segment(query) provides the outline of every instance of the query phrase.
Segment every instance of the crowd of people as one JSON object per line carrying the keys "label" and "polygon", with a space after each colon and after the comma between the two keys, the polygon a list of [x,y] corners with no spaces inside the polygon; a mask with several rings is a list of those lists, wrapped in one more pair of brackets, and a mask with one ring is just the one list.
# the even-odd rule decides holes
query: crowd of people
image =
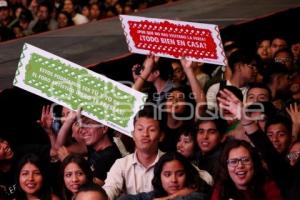
{"label": "crowd of people", "polygon": [[175,0],[9,0],[0,0],[0,42],[11,39],[18,38],[33,34],[62,28],[74,25],[78,25],[98,20],[109,17],[116,16],[120,14],[128,14],[153,6],[173,1]]}
{"label": "crowd of people", "polygon": [[[238,45],[234,40],[223,43],[228,62],[227,66],[217,66],[215,71],[209,74],[204,72],[205,64],[193,62],[185,58],[178,60],[147,55],[143,63],[132,66],[133,89],[147,93],[148,98],[144,106],[134,117],[132,137],[124,135],[81,114],[81,107],[76,112],[63,107],[54,112],[51,105],[44,105],[40,113],[40,118],[33,122],[43,128],[43,133],[47,138],[47,143],[30,144],[23,142],[14,143],[7,128],[5,134],[0,129],[0,199],[17,200],[32,199],[93,200],[135,200],[139,199],[176,200],[229,200],[287,200],[300,199],[300,75],[300,41],[291,41],[279,35],[272,35],[257,42],[255,52]],[[71,0],[64,0],[64,11],[66,3]],[[0,100],[5,92],[1,91]]]}

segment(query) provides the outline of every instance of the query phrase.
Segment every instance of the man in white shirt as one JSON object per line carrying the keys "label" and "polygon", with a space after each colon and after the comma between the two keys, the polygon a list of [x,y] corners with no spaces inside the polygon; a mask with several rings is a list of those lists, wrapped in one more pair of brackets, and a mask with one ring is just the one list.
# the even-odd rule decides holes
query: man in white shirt
{"label": "man in white shirt", "polygon": [[162,137],[162,128],[163,122],[157,118],[160,115],[154,116],[158,112],[154,112],[155,108],[146,106],[143,110],[139,111],[135,118],[134,123],[133,139],[135,143],[136,148],[134,153],[126,156],[126,157],[116,160],[108,173],[103,188],[106,192],[110,200],[116,199],[121,193],[130,194],[136,194],[142,192],[149,192],[153,190],[152,183],[151,183],[153,176],[154,165],[156,164],[160,157],[163,153],[158,149],[158,144]]}

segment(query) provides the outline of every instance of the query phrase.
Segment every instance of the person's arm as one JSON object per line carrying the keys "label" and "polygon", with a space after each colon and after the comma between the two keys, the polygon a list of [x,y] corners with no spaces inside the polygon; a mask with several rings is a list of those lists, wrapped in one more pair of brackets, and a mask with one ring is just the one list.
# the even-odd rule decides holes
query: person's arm
{"label": "person's arm", "polygon": [[149,55],[151,56],[147,56],[147,58],[145,60],[143,65],[144,69],[142,70],[140,75],[136,77],[135,82],[133,86],[133,89],[140,91],[144,85],[145,81],[147,80],[150,75],[152,71],[154,66],[158,59],[158,57],[153,56],[155,55]]}
{"label": "person's arm", "polygon": [[251,142],[253,143],[255,147],[261,154],[263,158],[266,162],[270,173],[274,179],[284,192],[287,192],[294,179],[293,174],[294,174],[293,169],[289,164],[276,150],[266,134],[260,129],[256,121],[253,120],[248,117],[245,112],[242,104],[234,95],[234,94],[229,91],[225,89],[225,90],[221,91],[221,97],[217,99],[220,101],[220,106],[233,114],[239,118],[244,129]]}
{"label": "person's arm", "polygon": [[217,104],[216,97],[220,87],[220,84],[218,83],[216,83],[212,85],[208,88],[206,95],[207,108],[210,109],[215,109],[217,108]]}
{"label": "person's arm", "polygon": [[73,123],[77,120],[75,119],[79,119],[81,110],[79,109],[77,112],[73,111],[70,112],[66,118],[66,120],[63,124],[63,125],[60,129],[57,137],[56,140],[54,147],[55,149],[59,149],[60,147],[64,146],[69,135],[68,133],[71,131]]}
{"label": "person's arm", "polygon": [[293,124],[292,129],[292,143],[298,140],[299,139],[300,129],[300,110],[298,108],[297,103],[292,104],[294,105],[291,104],[289,108],[286,108],[286,110],[290,116],[291,119]]}
{"label": "person's arm", "polygon": [[123,162],[119,159],[117,160],[116,160],[107,174],[107,177],[103,186],[103,188],[107,194],[109,198],[109,200],[115,200],[121,193],[124,186],[125,181],[123,176],[123,172],[122,170],[124,167],[121,162]]}
{"label": "person's arm", "polygon": [[44,129],[48,136],[50,141],[51,147],[54,147],[56,140],[56,136],[52,128],[53,118],[53,116],[51,112],[51,105],[47,105],[42,107],[41,119],[36,122]]}
{"label": "person's arm", "polygon": [[180,60],[186,75],[190,84],[195,100],[196,101],[198,110],[196,110],[197,114],[196,116],[198,116],[205,111],[206,107],[206,97],[202,87],[200,85],[193,71],[192,64],[193,66],[193,62],[185,59],[186,58],[184,58]]}

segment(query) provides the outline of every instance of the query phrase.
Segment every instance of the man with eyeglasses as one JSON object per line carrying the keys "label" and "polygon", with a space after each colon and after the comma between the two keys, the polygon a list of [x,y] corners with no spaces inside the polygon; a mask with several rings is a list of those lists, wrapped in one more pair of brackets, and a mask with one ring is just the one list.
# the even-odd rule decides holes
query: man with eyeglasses
{"label": "man with eyeglasses", "polygon": [[294,68],[294,59],[293,54],[290,49],[285,48],[283,49],[281,49],[276,52],[274,56],[274,61],[280,63],[281,63],[288,69],[289,73],[290,74],[292,75],[293,74],[295,69]]}
{"label": "man with eyeglasses", "polygon": [[228,60],[228,63],[232,73],[231,77],[227,80],[222,80],[221,82],[214,84],[210,87],[209,88],[207,92],[206,97],[208,105],[207,104],[208,109],[216,109],[217,107],[217,103],[216,98],[218,91],[223,89],[227,85],[236,87],[242,91],[245,100],[249,82],[250,83],[253,83],[256,79],[257,74],[257,70],[256,65],[257,65],[257,61],[255,56],[243,50],[237,50],[231,54]]}

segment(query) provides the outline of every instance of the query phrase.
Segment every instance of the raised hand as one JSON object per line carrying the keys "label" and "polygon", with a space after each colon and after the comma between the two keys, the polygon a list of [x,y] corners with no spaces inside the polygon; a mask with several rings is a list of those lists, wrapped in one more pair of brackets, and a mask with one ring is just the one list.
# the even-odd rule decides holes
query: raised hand
{"label": "raised hand", "polygon": [[298,140],[300,132],[300,110],[297,105],[297,103],[293,103],[295,104],[290,104],[290,106],[286,108],[286,110],[289,115],[291,119],[293,124],[292,131],[292,140],[294,141]]}
{"label": "raised hand", "polygon": [[52,132],[53,115],[53,113],[51,111],[51,105],[45,105],[47,106],[43,106],[40,120],[39,120],[36,122],[40,124],[42,128],[44,128],[47,133],[49,133],[50,130]]}
{"label": "raised hand", "polygon": [[230,91],[226,89],[220,91],[221,96],[219,97],[218,98],[220,108],[222,108],[226,110],[232,114],[239,120],[243,117],[242,114],[243,109],[243,105],[241,101]]}
{"label": "raised hand", "polygon": [[157,63],[159,59],[159,57],[155,56],[151,54],[152,55],[147,56],[145,60],[143,66],[144,64],[144,70],[149,73],[152,71],[155,65],[155,63]]}
{"label": "raised hand", "polygon": [[288,113],[291,118],[293,123],[298,124],[300,125],[300,110],[297,105],[297,103],[293,103],[295,104],[290,104],[290,106],[286,108],[287,113]]}
{"label": "raised hand", "polygon": [[182,58],[180,61],[182,66],[183,66],[183,69],[192,69],[193,63],[191,60],[187,60],[186,58]]}

